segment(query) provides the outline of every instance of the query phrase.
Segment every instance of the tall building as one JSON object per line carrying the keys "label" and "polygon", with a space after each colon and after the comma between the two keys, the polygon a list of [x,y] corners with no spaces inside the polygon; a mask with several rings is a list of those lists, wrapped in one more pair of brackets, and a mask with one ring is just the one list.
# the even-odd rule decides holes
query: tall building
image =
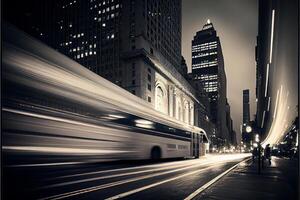
{"label": "tall building", "polygon": [[253,135],[256,129],[255,123],[254,121],[250,121],[250,93],[249,89],[245,89],[244,91],[243,89],[243,115],[242,134],[242,139],[245,145],[249,148],[254,138],[253,138],[254,136]]}
{"label": "tall building", "polygon": [[[27,0],[22,9],[18,7],[19,12],[13,13],[5,12],[3,17],[28,33],[38,38],[47,44],[75,60],[90,70],[107,79],[146,101],[155,109],[188,124],[194,124],[194,105],[198,102],[194,90],[185,78],[186,68],[181,55],[181,0],[66,0],[62,1],[58,0],[49,1],[46,7],[42,1],[34,0]],[[12,8],[3,10],[14,10],[18,1],[12,0],[4,6]],[[43,14],[43,10],[47,10],[47,14]]]}
{"label": "tall building", "polygon": [[229,104],[227,100],[226,101],[226,108],[225,106],[226,112],[226,123],[229,134],[231,134],[233,126],[232,128],[232,125],[233,121],[232,123],[231,113],[231,109]]}
{"label": "tall building", "polygon": [[248,124],[249,124],[250,118],[250,110],[249,95],[249,89],[245,89],[247,90],[243,90],[243,124],[244,126]]}
{"label": "tall building", "polygon": [[235,147],[237,144],[236,131],[234,130],[232,130],[232,135],[231,133],[232,139],[232,143]]}
{"label": "tall building", "polygon": [[211,119],[213,123],[215,123],[217,131],[216,132],[217,141],[230,141],[230,137],[227,126],[226,119],[226,76],[224,68],[224,62],[220,40],[214,27],[210,20],[207,20],[207,23],[203,26],[202,30],[198,31],[194,37],[192,43],[192,76],[193,82],[197,85],[201,85],[206,93],[207,93],[210,106]]}

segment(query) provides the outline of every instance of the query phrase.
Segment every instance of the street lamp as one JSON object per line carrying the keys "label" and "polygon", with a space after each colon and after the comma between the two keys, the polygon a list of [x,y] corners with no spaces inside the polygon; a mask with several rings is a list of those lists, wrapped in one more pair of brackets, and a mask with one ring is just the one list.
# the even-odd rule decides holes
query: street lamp
{"label": "street lamp", "polygon": [[255,136],[255,141],[258,142],[260,141],[259,136],[257,133]]}
{"label": "street lamp", "polygon": [[251,133],[252,131],[252,127],[248,125],[246,127],[246,131],[247,133]]}

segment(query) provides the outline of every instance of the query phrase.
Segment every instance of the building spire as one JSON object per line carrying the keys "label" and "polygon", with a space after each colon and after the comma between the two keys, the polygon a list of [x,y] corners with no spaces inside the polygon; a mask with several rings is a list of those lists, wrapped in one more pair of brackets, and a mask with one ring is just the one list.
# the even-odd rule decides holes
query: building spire
{"label": "building spire", "polygon": [[203,30],[210,29],[212,28],[213,30],[213,25],[210,19],[208,18],[204,26],[203,25]]}

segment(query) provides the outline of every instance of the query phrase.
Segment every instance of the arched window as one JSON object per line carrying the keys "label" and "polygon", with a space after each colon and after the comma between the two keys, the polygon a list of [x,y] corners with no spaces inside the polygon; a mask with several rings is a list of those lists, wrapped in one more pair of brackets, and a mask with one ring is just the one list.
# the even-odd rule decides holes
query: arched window
{"label": "arched window", "polygon": [[177,120],[183,121],[183,110],[181,98],[178,96],[176,96],[176,116],[175,114]]}
{"label": "arched window", "polygon": [[157,84],[155,90],[155,109],[163,113],[168,114],[168,97],[167,93],[165,89],[162,84]]}
{"label": "arched window", "polygon": [[186,100],[184,104],[184,121],[185,123],[189,123],[189,104]]}
{"label": "arched window", "polygon": [[161,111],[163,111],[163,103],[164,93],[161,87],[159,85],[156,89],[156,97],[155,101],[156,101],[155,107],[156,105],[156,110]]}
{"label": "arched window", "polygon": [[181,105],[178,105],[178,120],[180,120],[181,122],[182,118],[182,109]]}

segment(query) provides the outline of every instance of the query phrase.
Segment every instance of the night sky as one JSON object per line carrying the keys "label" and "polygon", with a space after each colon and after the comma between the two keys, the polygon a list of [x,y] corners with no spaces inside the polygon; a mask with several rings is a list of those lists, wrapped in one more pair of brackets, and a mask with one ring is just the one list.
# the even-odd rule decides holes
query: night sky
{"label": "night sky", "polygon": [[255,97],[256,66],[255,61],[255,49],[258,24],[258,2],[255,0],[182,0],[182,53],[187,62],[190,71],[191,69],[191,42],[197,31],[201,30],[208,18],[213,23],[221,42],[224,58],[226,75],[227,77],[227,95],[231,109],[231,114],[233,121],[234,129],[237,133],[237,139],[240,140],[240,124],[242,124],[242,89],[250,89],[250,112],[251,120],[256,112]]}

